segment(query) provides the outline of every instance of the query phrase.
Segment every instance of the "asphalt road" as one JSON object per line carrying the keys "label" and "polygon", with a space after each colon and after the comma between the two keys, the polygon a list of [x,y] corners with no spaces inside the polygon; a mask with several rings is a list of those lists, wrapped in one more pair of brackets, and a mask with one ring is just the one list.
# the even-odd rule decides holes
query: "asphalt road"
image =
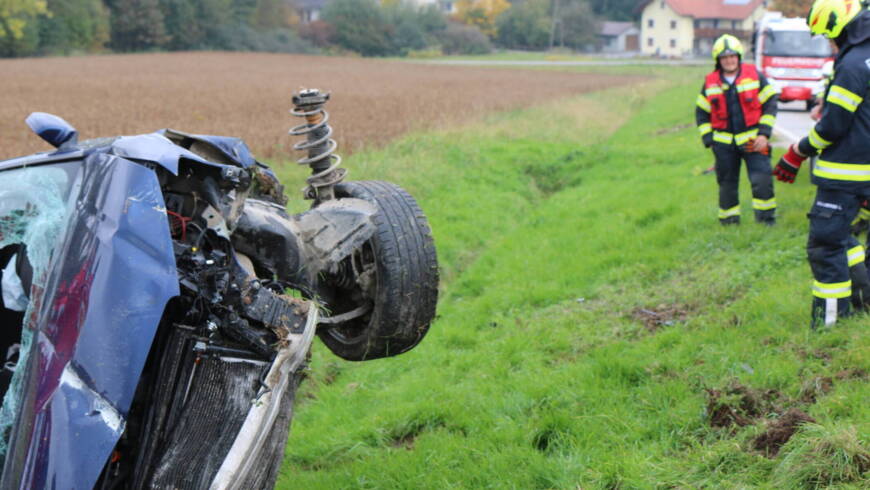
{"label": "asphalt road", "polygon": [[782,147],[786,147],[792,143],[797,141],[807,135],[815,123],[809,116],[809,112],[805,110],[805,101],[794,101],[796,102],[779,103],[779,108],[777,116],[776,124],[774,128],[775,137],[772,142],[773,146]]}

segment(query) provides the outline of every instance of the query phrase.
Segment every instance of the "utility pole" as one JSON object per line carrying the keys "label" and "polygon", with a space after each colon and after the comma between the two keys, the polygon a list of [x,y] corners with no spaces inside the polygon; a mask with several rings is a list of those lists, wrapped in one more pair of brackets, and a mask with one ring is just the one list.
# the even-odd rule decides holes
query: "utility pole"
{"label": "utility pole", "polygon": [[560,0],[553,0],[552,19],[551,29],[549,43],[549,49],[552,49],[554,47],[555,35],[557,25],[558,23],[561,31],[561,22],[562,21],[558,20],[560,4]]}

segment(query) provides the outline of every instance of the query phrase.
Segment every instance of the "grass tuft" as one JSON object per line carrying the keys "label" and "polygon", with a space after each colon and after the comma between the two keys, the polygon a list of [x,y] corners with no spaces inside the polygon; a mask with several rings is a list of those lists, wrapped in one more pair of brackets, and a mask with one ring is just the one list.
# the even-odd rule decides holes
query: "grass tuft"
{"label": "grass tuft", "polygon": [[865,442],[860,439],[854,426],[805,424],[782,449],[783,458],[774,471],[774,484],[781,488],[820,488],[843,483],[867,483],[870,469],[870,453]]}

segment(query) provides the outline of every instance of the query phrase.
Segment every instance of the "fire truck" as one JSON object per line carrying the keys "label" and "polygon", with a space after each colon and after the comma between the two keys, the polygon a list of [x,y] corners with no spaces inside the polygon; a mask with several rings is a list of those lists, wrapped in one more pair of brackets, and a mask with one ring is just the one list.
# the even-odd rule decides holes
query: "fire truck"
{"label": "fire truck", "polygon": [[755,64],[758,69],[778,91],[782,102],[797,101],[806,101],[806,109],[810,110],[816,97],[824,90],[823,77],[823,67],[826,62],[833,61],[833,53],[828,40],[820,36],[812,36],[804,18],[786,18],[777,12],[770,12],[761,20],[755,35]]}

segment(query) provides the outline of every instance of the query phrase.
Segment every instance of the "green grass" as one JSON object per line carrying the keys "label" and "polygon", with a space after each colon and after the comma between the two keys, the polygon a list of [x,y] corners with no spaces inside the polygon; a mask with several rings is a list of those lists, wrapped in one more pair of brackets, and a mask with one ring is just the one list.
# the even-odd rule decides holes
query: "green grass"
{"label": "green grass", "polygon": [[[389,179],[403,186],[419,199],[433,226],[443,278],[439,316],[422,345],[397,358],[361,363],[342,362],[317,343],[308,379],[302,385],[278,488],[628,488],[673,487],[860,488],[868,483],[864,459],[870,450],[870,412],[868,316],[844,321],[832,330],[813,334],[808,328],[811,276],[805,259],[806,217],[813,190],[804,174],[796,185],[776,187],[781,220],[773,230],[752,223],[748,181],[741,182],[744,225],[725,229],[717,224],[715,178],[701,173],[713,159],[700,144],[691,120],[699,70],[675,69],[669,76],[635,86],[559,101],[546,107],[487,116],[477,123],[446,132],[411,135],[381,151],[354,154],[346,163],[354,178]],[[716,428],[709,423],[707,389],[724,390],[735,383],[768,395],[770,406],[746,427]],[[818,423],[804,426],[773,458],[752,448],[752,440],[783,410],[794,407],[807,412]],[[675,313],[661,326],[646,328],[641,310]],[[833,384],[808,403],[803,395],[815,380],[830,378]],[[278,167],[286,181],[302,182],[299,168]]]}

